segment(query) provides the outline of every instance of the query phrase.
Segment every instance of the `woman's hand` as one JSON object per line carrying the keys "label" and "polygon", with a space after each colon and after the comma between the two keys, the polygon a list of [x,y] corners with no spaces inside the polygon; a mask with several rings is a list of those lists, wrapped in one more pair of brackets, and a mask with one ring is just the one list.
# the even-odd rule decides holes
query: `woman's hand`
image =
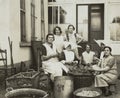
{"label": "woman's hand", "polygon": [[49,59],[50,58],[58,57],[58,54],[51,54],[53,55],[49,55]]}
{"label": "woman's hand", "polygon": [[71,64],[72,62],[67,61],[63,60],[62,59],[61,63],[66,64]]}
{"label": "woman's hand", "polygon": [[93,70],[98,71],[100,70],[100,67],[97,65],[93,65],[92,68]]}
{"label": "woman's hand", "polygon": [[44,61],[45,61],[55,57],[58,57],[58,54],[51,54],[53,55],[45,56],[43,54],[42,59]]}
{"label": "woman's hand", "polygon": [[93,70],[97,71],[102,72],[108,71],[110,68],[111,67],[107,66],[103,68],[101,68],[97,65],[94,65],[92,66]]}
{"label": "woman's hand", "polygon": [[78,61],[74,61],[71,63],[75,64],[78,64]]}
{"label": "woman's hand", "polygon": [[65,64],[65,60],[62,60],[61,63]]}
{"label": "woman's hand", "polygon": [[91,66],[87,68],[89,69],[87,70],[91,71],[95,71],[94,70]]}
{"label": "woman's hand", "polygon": [[68,64],[72,64],[73,61],[67,61],[64,63]]}

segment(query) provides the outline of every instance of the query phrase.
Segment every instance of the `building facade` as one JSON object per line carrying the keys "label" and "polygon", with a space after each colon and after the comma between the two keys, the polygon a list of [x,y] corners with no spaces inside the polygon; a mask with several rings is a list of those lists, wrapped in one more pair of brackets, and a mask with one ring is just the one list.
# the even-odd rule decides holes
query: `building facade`
{"label": "building facade", "polygon": [[[46,35],[48,29],[47,24],[47,20],[49,20],[45,17],[48,16],[46,12],[47,12],[47,0],[0,0],[0,13],[1,11],[0,18],[0,48],[3,49],[7,49],[7,57],[8,65],[12,64],[11,63],[10,50],[8,38],[9,37],[12,42],[13,59],[15,66],[19,66],[21,62],[22,61],[26,63],[28,65],[30,65],[31,61],[31,41],[34,40],[43,40],[44,42],[45,37],[45,33]],[[3,65],[3,62],[0,62],[1,65]]]}
{"label": "building facade", "polygon": [[73,24],[76,28],[75,32],[80,33],[81,36],[83,36],[83,38],[91,43],[93,43],[94,40],[103,41],[107,44],[105,45],[110,45],[113,49],[113,54],[115,55],[119,55],[120,53],[120,51],[117,51],[117,50],[120,46],[120,37],[119,26],[119,22],[118,22],[120,14],[119,15],[118,10],[120,10],[120,1],[118,0],[49,0],[48,7],[49,14],[52,13],[48,18],[49,18],[48,25],[49,28],[48,29],[49,32],[52,32],[53,28],[57,25],[58,25],[63,28],[62,29],[63,33],[66,31],[67,27],[69,24]]}
{"label": "building facade", "polygon": [[47,33],[49,33],[53,32],[53,28],[57,25],[61,27],[64,34],[69,24],[73,24],[76,28],[75,32],[80,33],[81,36],[86,40],[92,43],[95,40],[102,41],[106,41],[106,44],[110,45],[112,47],[113,51],[112,51],[115,56],[119,59],[120,51],[119,52],[120,42],[120,12],[119,14],[120,6],[120,0],[0,0],[0,13],[1,11],[0,18],[0,48],[3,49],[7,49],[8,55],[8,66],[10,63],[10,51],[9,46],[8,37],[10,37],[10,39],[13,43],[13,54],[14,64],[18,64],[22,61],[26,62],[30,62],[31,60],[31,41],[34,40],[40,40],[45,41],[45,37]]}
{"label": "building facade", "polygon": [[93,48],[94,51],[96,48],[95,43],[100,44],[100,42],[104,42],[104,43],[112,48],[112,54],[116,57],[118,69],[119,72],[120,56],[120,49],[119,51],[120,43],[120,20],[119,22],[120,16],[120,12],[119,14],[120,6],[120,0],[48,0],[48,14],[53,13],[49,16],[48,17],[48,32],[52,32],[53,28],[57,25],[59,25],[62,29],[63,33],[65,33],[68,25],[71,24],[73,24],[76,28],[75,32],[80,33],[81,36],[86,40],[92,44]]}

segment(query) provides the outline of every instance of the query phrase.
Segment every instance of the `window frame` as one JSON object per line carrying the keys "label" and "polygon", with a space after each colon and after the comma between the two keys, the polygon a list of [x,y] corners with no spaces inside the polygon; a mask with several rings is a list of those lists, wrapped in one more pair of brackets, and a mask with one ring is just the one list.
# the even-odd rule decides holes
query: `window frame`
{"label": "window frame", "polygon": [[[120,7],[120,2],[118,2],[114,1],[116,2],[113,1],[109,2],[108,8],[109,7],[108,13],[111,14],[111,9],[110,11],[111,8],[110,7],[114,6],[118,6],[119,5]],[[109,40],[110,40],[112,44],[120,44],[120,40],[112,40],[111,37],[110,28],[109,31]],[[111,23],[112,25],[112,23],[109,18],[108,22],[109,21],[108,23],[109,27]],[[117,8],[117,10],[118,10],[118,9]],[[116,38],[115,37],[115,39],[116,39]]]}
{"label": "window frame", "polygon": [[20,29],[21,37],[20,41],[23,42],[27,42],[26,35],[26,8],[24,7],[26,7],[25,4],[26,4],[25,1],[26,0],[20,0]]}
{"label": "window frame", "polygon": [[44,42],[45,40],[45,21],[44,8],[44,0],[41,0],[40,4],[41,2],[41,41]]}
{"label": "window frame", "polygon": [[31,41],[37,40],[36,39],[35,35],[36,29],[35,31],[36,27],[35,26],[36,22],[35,9],[35,0],[31,0]]}

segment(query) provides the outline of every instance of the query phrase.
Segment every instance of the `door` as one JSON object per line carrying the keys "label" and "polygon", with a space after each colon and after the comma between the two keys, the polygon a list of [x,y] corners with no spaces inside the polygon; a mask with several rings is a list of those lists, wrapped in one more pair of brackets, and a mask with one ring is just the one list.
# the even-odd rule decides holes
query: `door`
{"label": "door", "polygon": [[95,5],[89,5],[89,26],[88,24],[89,33],[88,38],[89,36],[89,42],[91,43],[93,50],[96,50],[98,48],[98,44],[97,46],[94,40],[94,39],[99,40],[104,39],[104,4],[97,4],[99,5],[93,4]]}
{"label": "door", "polygon": [[92,46],[92,50],[96,50],[98,47],[99,46],[95,43],[94,39],[99,40],[104,39],[104,4],[83,4],[85,5],[78,4],[77,7],[77,11],[76,26],[76,32],[80,33],[83,38],[89,42]]}

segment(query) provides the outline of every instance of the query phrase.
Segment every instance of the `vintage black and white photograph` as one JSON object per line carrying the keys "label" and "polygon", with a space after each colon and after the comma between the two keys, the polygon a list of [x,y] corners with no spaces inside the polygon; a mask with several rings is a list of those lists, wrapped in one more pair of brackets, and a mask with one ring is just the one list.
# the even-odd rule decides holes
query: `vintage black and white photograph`
{"label": "vintage black and white photograph", "polygon": [[0,0],[0,98],[120,98],[120,0]]}

